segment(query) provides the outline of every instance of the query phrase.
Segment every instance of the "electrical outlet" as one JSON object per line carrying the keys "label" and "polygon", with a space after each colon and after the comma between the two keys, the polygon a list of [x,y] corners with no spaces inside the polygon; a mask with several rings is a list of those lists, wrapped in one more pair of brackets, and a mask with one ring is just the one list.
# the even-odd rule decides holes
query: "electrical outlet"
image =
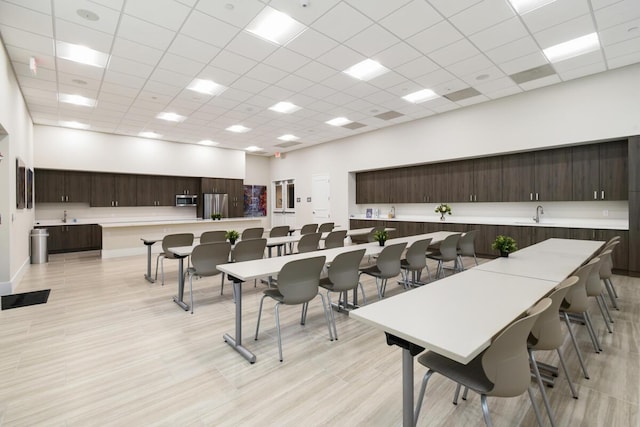
{"label": "electrical outlet", "polygon": [[609,215],[609,211],[607,210],[603,210],[602,213],[604,217],[608,217]]}

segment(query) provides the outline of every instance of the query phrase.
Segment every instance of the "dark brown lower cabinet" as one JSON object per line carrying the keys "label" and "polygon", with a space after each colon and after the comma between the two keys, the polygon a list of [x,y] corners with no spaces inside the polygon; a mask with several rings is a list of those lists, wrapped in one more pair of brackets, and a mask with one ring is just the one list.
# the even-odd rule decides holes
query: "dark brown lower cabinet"
{"label": "dark brown lower cabinet", "polygon": [[85,251],[102,249],[102,230],[100,226],[96,224],[82,224],[78,225],[70,225],[43,227],[40,228],[47,228],[49,236],[47,242],[47,247],[49,255],[50,254]]}

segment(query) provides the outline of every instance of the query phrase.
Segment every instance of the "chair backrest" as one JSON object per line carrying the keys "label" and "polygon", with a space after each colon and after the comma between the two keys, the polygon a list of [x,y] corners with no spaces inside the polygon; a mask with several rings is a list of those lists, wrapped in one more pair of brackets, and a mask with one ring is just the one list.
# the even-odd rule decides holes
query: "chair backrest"
{"label": "chair backrest", "polygon": [[303,235],[314,233],[316,233],[318,228],[318,225],[316,224],[307,224],[303,225],[300,231],[300,234]]}
{"label": "chair backrest", "polygon": [[226,242],[217,242],[201,244],[195,247],[191,255],[191,262],[195,271],[195,274],[199,276],[211,276],[221,273],[217,269],[217,265],[224,264],[229,262],[229,256],[231,248],[231,243],[224,241]]}
{"label": "chair backrest", "polygon": [[253,239],[257,239],[262,238],[264,231],[265,230],[261,227],[258,227],[254,228],[248,228],[243,231],[241,235],[241,240]]}
{"label": "chair backrest", "polygon": [[318,228],[318,232],[322,233],[327,232],[332,232],[334,228],[334,224],[333,222],[330,222],[321,224],[320,225]]}
{"label": "chair backrest", "polygon": [[423,269],[426,265],[426,258],[425,253],[432,240],[431,238],[421,240],[417,241],[412,244],[407,251],[405,257],[407,261],[411,267],[417,269]]}
{"label": "chair backrest", "polygon": [[375,233],[379,231],[384,231],[386,227],[382,226],[376,226],[372,228],[372,229],[367,235],[367,240],[369,243],[374,242],[375,242]]}
{"label": "chair backrest", "polygon": [[237,242],[231,253],[231,260],[234,262],[240,262],[264,258],[264,253],[268,239],[260,238],[262,239],[255,239],[241,240]]}
{"label": "chair backrest", "polygon": [[589,263],[578,268],[572,275],[579,278],[578,283],[569,290],[565,296],[564,301],[562,305],[561,310],[569,312],[582,313],[586,311],[588,306],[588,298],[586,290],[586,286],[589,275],[594,266],[599,260],[592,259]]}
{"label": "chair backrest", "polygon": [[340,292],[351,290],[358,286],[359,276],[359,267],[366,251],[365,249],[360,249],[358,250],[342,253],[336,256],[332,262],[328,270],[328,277],[333,285],[333,291]]}
{"label": "chair backrest", "polygon": [[321,237],[321,233],[312,233],[310,234],[306,234],[302,236],[298,243],[298,252],[301,253],[315,251],[319,249],[319,244]]}
{"label": "chair backrest", "polygon": [[309,301],[315,297],[318,293],[318,288],[321,272],[326,260],[326,256],[318,256],[299,260],[291,261],[285,264],[278,275],[278,290],[283,296],[283,304],[301,304]]}
{"label": "chair backrest", "polygon": [[330,248],[343,247],[345,239],[347,234],[347,230],[338,230],[336,231],[331,231],[327,236],[324,241],[324,247],[328,249]]}
{"label": "chair backrest", "polygon": [[193,245],[194,235],[191,233],[179,233],[175,234],[170,234],[165,236],[162,241],[162,250],[166,258],[176,258],[174,254],[168,251],[168,248],[174,247],[185,246],[189,246]]}
{"label": "chair backrest", "polygon": [[600,279],[604,280],[612,277],[612,249],[607,249],[599,254],[598,256],[601,260],[599,272]]}
{"label": "chair backrest", "polygon": [[602,262],[602,260],[600,257],[596,257],[591,260],[590,264],[593,263],[593,267],[589,272],[586,283],[586,291],[588,296],[598,296],[603,292],[604,288],[599,273]]}
{"label": "chair backrest", "polygon": [[392,244],[384,247],[377,258],[376,265],[384,278],[391,278],[397,276],[400,272],[400,262],[402,253],[408,244],[404,242],[402,243]]}
{"label": "chair backrest", "polygon": [[460,234],[453,234],[446,237],[440,244],[439,250],[443,261],[452,261],[456,260],[457,256],[458,241],[460,240]]}
{"label": "chair backrest", "polygon": [[270,230],[269,237],[283,237],[288,236],[290,230],[290,226],[284,225],[286,226],[278,226],[274,227]]}
{"label": "chair backrest", "polygon": [[460,255],[465,256],[475,256],[475,237],[478,230],[471,230],[461,235],[458,243],[458,247],[460,250]]}
{"label": "chair backrest", "polygon": [[214,231],[207,231],[201,234],[200,239],[201,244],[205,243],[222,242],[226,242],[226,231],[222,230],[218,230]]}
{"label": "chair backrest", "polygon": [[561,346],[566,336],[561,327],[561,321],[558,312],[561,304],[570,288],[578,284],[579,278],[575,276],[571,276],[560,283],[549,296],[552,301],[551,306],[540,315],[533,326],[528,340],[530,348],[537,350],[554,350]]}
{"label": "chair backrest", "polygon": [[493,389],[486,395],[505,397],[517,396],[525,392],[529,387],[531,380],[527,342],[528,335],[537,319],[552,303],[551,299],[545,297],[528,310],[526,316],[513,322],[500,333],[482,355],[482,367],[486,376],[493,384]]}

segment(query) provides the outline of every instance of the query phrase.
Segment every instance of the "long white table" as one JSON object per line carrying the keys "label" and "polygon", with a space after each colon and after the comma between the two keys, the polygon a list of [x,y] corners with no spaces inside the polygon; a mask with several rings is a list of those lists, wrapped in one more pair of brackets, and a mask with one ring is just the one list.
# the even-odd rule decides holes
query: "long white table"
{"label": "long white table", "polygon": [[[414,397],[413,357],[427,348],[461,363],[467,363],[487,348],[495,335],[553,289],[557,284],[594,255],[604,242],[578,241],[567,242],[562,239],[551,239],[528,249],[511,254],[509,258],[498,259],[437,281],[426,286],[351,311],[350,316],[385,332],[388,345],[399,345],[402,349],[403,395],[403,426],[414,426]],[[540,265],[542,260],[554,265]]]}
{"label": "long white table", "polygon": [[[235,337],[225,332],[224,340],[251,363],[255,363],[257,357],[242,344],[242,293],[241,284],[246,281],[262,277],[277,275],[285,264],[291,261],[322,255],[326,257],[326,263],[330,263],[339,254],[365,248],[365,255],[373,255],[378,254],[385,248],[377,243],[369,243],[358,245],[354,245],[280,257],[268,258],[264,259],[218,265],[217,268],[232,278],[236,298]],[[387,240],[387,245],[396,243],[407,242],[409,246],[417,240],[431,237],[433,241],[441,241],[449,235],[454,233],[441,231],[434,233]]]}

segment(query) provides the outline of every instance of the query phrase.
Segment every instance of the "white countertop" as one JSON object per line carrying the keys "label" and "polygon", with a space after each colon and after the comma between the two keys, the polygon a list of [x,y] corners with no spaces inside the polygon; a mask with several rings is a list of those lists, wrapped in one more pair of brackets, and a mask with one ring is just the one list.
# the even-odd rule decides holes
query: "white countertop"
{"label": "white countertop", "polygon": [[94,224],[98,224],[105,228],[133,227],[140,226],[166,225],[179,224],[196,224],[232,222],[258,220],[263,217],[241,217],[237,218],[224,218],[220,220],[216,220],[192,218],[161,219],[139,218],[98,218],[76,219],[70,219],[65,223],[60,220],[39,220],[34,222],[34,226],[54,226],[71,225]]}
{"label": "white countertop", "polygon": [[629,227],[628,220],[614,219],[578,218],[580,219],[568,218],[541,218],[540,222],[536,223],[532,218],[507,217],[465,216],[445,215],[445,220],[441,221],[438,214],[421,216],[415,215],[401,215],[391,218],[382,216],[378,218],[366,218],[365,215],[355,215],[350,217],[350,219],[377,221],[421,222],[453,224],[505,225],[539,227],[578,228],[611,229],[622,230],[628,230]]}

